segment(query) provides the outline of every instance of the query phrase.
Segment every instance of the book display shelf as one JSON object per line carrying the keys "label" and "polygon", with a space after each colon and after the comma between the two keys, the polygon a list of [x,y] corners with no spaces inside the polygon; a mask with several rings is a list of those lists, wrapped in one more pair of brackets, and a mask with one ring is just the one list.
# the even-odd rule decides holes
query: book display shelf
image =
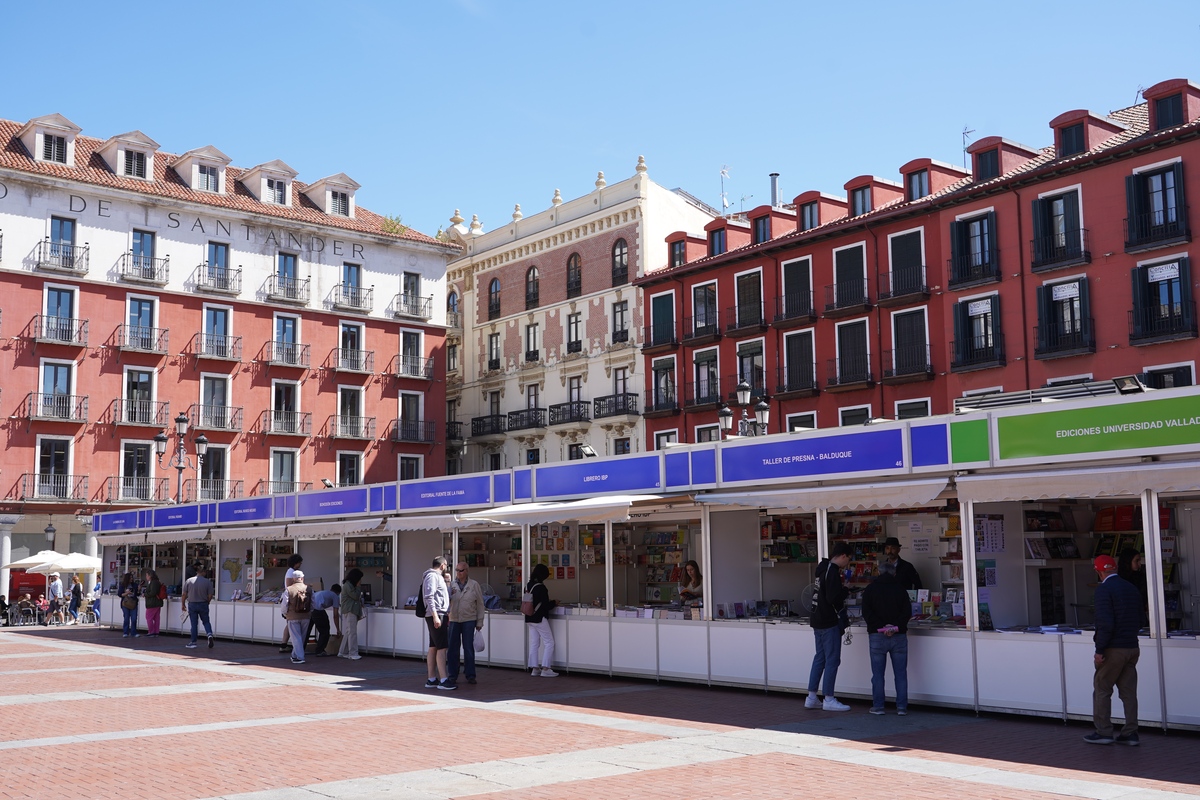
{"label": "book display shelf", "polygon": [[257,563],[262,569],[262,574],[257,582],[255,602],[264,603],[275,603],[279,601],[285,588],[284,584],[288,566],[288,558],[295,552],[293,540],[263,540],[258,543],[258,556]]}
{"label": "book display shelf", "polygon": [[782,516],[764,519],[760,526],[760,543],[762,551],[762,567],[772,568],[779,564],[806,563],[815,564],[817,560],[817,544],[815,515],[807,514],[792,516]]}

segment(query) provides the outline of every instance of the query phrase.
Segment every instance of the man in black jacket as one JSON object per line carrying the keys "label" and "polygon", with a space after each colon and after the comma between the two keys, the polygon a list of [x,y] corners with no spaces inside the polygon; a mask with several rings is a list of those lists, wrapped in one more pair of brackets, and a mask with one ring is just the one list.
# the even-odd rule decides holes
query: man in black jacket
{"label": "man in black jacket", "polygon": [[884,714],[886,664],[890,653],[895,687],[897,714],[903,716],[907,714],[907,625],[911,617],[911,604],[908,594],[896,577],[896,565],[885,558],[879,565],[879,574],[864,591],[862,601],[863,616],[867,625],[872,675],[872,689],[873,701],[870,713],[880,715]]}
{"label": "man in black jacket", "polygon": [[[852,552],[850,546],[843,541],[834,544],[830,558],[819,562],[815,576],[816,592],[810,622],[814,630],[816,649],[811,669],[805,708],[810,709],[820,708],[827,711],[848,711],[850,707],[838,701],[834,694],[837,671],[840,664],[842,628],[841,624],[847,593],[840,574],[848,565]],[[819,684],[823,689],[824,701],[818,698],[817,691]]]}
{"label": "man in black jacket", "polygon": [[905,560],[900,557],[901,544],[896,537],[888,537],[884,544],[884,551],[887,561],[895,567],[895,576],[902,589],[909,590],[918,590],[923,588],[920,577],[912,563]]}
{"label": "man in black jacket", "polygon": [[[1110,556],[1101,555],[1094,558],[1094,567],[1101,580],[1094,594],[1095,608],[1093,718],[1095,731],[1083,738],[1089,743],[1139,745],[1136,663],[1140,654],[1137,636],[1142,620],[1141,598],[1137,588],[1117,575],[1117,561]],[[1125,723],[1119,735],[1114,738],[1114,729],[1111,718],[1111,700],[1114,684],[1118,690],[1124,711]]]}

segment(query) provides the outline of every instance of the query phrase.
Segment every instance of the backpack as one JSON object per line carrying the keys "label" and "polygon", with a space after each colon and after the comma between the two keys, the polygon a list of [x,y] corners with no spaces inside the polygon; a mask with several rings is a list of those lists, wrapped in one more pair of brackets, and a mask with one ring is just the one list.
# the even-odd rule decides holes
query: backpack
{"label": "backpack", "polygon": [[290,596],[288,608],[289,613],[309,614],[312,610],[312,603],[311,590],[306,585],[303,591],[294,593]]}
{"label": "backpack", "polygon": [[528,616],[532,616],[535,612],[534,599],[532,591],[527,591],[522,593],[520,610],[523,615]]}
{"label": "backpack", "polygon": [[418,592],[414,606],[416,616],[423,618],[426,616],[427,609],[423,595],[423,588]]}
{"label": "backpack", "polygon": [[160,583],[160,588],[158,594],[158,599],[162,600],[166,600],[168,596],[166,585]]}

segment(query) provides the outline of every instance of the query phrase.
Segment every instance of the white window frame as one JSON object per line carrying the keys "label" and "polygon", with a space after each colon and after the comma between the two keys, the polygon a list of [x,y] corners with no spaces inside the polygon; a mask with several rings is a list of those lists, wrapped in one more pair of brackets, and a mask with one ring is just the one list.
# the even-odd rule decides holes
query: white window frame
{"label": "white window frame", "polygon": [[[81,287],[77,285],[52,282],[45,282],[43,286],[41,309],[38,313],[43,316],[47,315],[48,309],[48,296],[51,289],[70,291],[73,296],[72,309],[72,319],[82,319],[80,305],[82,297],[81,294]],[[128,307],[125,312],[128,314]]]}
{"label": "white window frame", "polygon": [[797,417],[812,417],[813,425],[811,428],[805,426],[802,430],[815,430],[817,427],[817,410],[801,412],[789,414],[785,416],[785,424],[784,431],[789,433],[800,432],[792,428],[792,420]]}
{"label": "white window frame", "polygon": [[995,211],[995,206],[987,206],[962,213],[955,216],[954,221],[957,222],[961,222],[974,219]]}
{"label": "white window frame", "polygon": [[285,452],[293,454],[294,472],[291,482],[298,487],[301,482],[301,468],[300,449],[288,447],[271,447],[269,451],[269,461],[267,477],[268,484],[276,482],[275,476],[274,463],[276,454]]}
{"label": "white window frame", "polygon": [[736,343],[735,350],[735,366],[734,375],[739,381],[743,378],[738,371],[741,359],[741,350],[746,347],[756,343],[760,345],[763,362],[763,384],[762,389],[765,394],[769,394],[769,388],[770,380],[768,368],[767,350],[764,336],[757,337],[741,340]]}
{"label": "white window frame", "polygon": [[[129,148],[120,148],[118,152],[120,161],[118,174],[122,177],[149,181],[153,181],[153,154],[146,151]],[[145,174],[140,176],[129,170],[132,162],[131,155],[139,155],[143,156]]]}
{"label": "white window frame", "polygon": [[414,480],[419,480],[426,477],[425,465],[425,456],[421,454],[397,453],[396,470],[397,480],[403,480],[400,476],[402,471],[401,469],[402,459],[415,459],[418,463],[418,475]]}
{"label": "white window frame", "polygon": [[1182,161],[1182,157],[1178,156],[1173,158],[1133,168],[1130,174],[1136,175],[1158,171]]}
{"label": "white window frame", "polygon": [[[654,436],[655,451],[666,449],[664,445],[671,444],[677,444],[679,441],[679,431],[677,428],[655,431]],[[670,442],[664,442],[660,441],[663,436],[669,436],[674,437]]]}
{"label": "white window frame", "polygon": [[931,397],[917,397],[919,398],[900,399],[893,401],[893,414],[892,419],[899,420],[899,406],[908,404],[922,402],[926,404],[927,416],[932,416],[932,401]]}
{"label": "white window frame", "polygon": [[[734,304],[735,314],[740,316],[741,304],[737,291],[737,287],[739,278],[746,275],[757,273],[758,277],[760,301],[761,306],[760,313],[763,322],[767,322],[767,317],[766,302],[763,275],[763,268],[761,265],[749,269],[734,273],[734,287],[733,291],[735,300]],[[735,321],[740,325],[742,320],[738,319]],[[718,315],[720,306],[718,301]]]}
{"label": "white window frame", "polygon": [[128,385],[128,376],[130,371],[140,371],[149,372],[151,376],[151,404],[157,403],[158,371],[155,367],[148,365],[131,365],[127,364],[122,366],[120,399],[124,402],[128,400],[125,394],[125,391]]}
{"label": "white window frame", "polygon": [[[844,326],[856,324],[865,324],[867,328],[867,334],[865,338],[866,350],[866,359],[868,367],[870,366],[872,354],[871,350],[870,321],[870,317],[857,317],[855,318],[835,323],[835,333],[834,337],[835,353],[835,357],[838,361],[839,369],[841,360],[840,349],[840,328]],[[840,380],[840,369],[838,375]]]}
{"label": "white window frame", "polygon": [[225,408],[234,408],[232,392],[233,388],[232,375],[224,373],[201,372],[199,378],[197,390],[197,399],[196,404],[198,409],[203,407],[204,403],[204,387],[206,379],[212,378],[224,381],[226,385],[225,396],[226,394],[226,404]]}
{"label": "white window frame", "polygon": [[[194,177],[193,188],[198,191],[216,194],[224,194],[225,188],[225,170],[223,166],[218,163],[197,160],[192,168]],[[217,189],[211,189],[201,186],[200,176],[202,168],[210,168],[216,170]]]}
{"label": "white window frame", "polygon": [[655,298],[670,294],[672,300],[673,329],[677,331],[681,320],[677,319],[678,308],[675,302],[675,289],[668,290],[649,295],[645,311],[650,326],[652,330],[654,325],[653,312],[653,302]]}
{"label": "white window frame", "polygon": [[966,397],[988,395],[1005,392],[1002,385],[997,386],[986,387],[962,391],[961,397]]}
{"label": "white window frame", "polygon": [[1187,367],[1191,370],[1192,385],[1196,386],[1196,362],[1193,360],[1148,366],[1144,366],[1140,372],[1147,373],[1153,371],[1169,370]]}
{"label": "white window frame", "polygon": [[45,377],[44,372],[46,365],[55,365],[66,366],[69,368],[70,384],[68,395],[72,396],[76,395],[78,375],[75,361],[68,359],[43,357],[39,359],[38,370],[38,394],[43,397],[46,393],[44,382]]}
{"label": "white window frame", "polygon": [[278,341],[275,337],[278,332],[277,324],[279,319],[283,318],[295,320],[296,339],[295,344],[299,347],[303,342],[302,327],[303,317],[295,313],[281,312],[273,312],[272,325],[272,341]]}
{"label": "white window frame", "polygon": [[302,384],[300,380],[273,378],[271,381],[271,394],[269,407],[269,411],[274,412],[284,410],[275,408],[275,394],[276,386],[282,384],[290,385],[295,387],[296,406],[291,413],[295,413],[299,416],[302,412],[301,405],[302,391]]}
{"label": "white window frame", "polygon": [[[331,216],[340,216],[348,218],[353,218],[353,192],[331,188],[327,190],[327,213]],[[343,195],[346,199],[346,208],[345,213],[335,210],[335,195]]]}
{"label": "white window frame", "polygon": [[721,359],[719,346],[715,346],[700,347],[693,351],[691,361],[692,371],[691,375],[693,387],[698,383],[697,361],[699,356],[714,352],[716,353],[717,386],[719,394],[721,387]]}
{"label": "white window frame", "polygon": [[932,367],[932,343],[930,337],[930,331],[927,304],[917,307],[912,307],[893,309],[889,314],[890,340],[893,357],[892,366],[895,370],[895,354],[898,344],[895,324],[896,318],[900,315],[910,314],[918,310],[922,312],[924,324],[926,346],[928,350],[927,361],[927,367]]}
{"label": "white window frame", "polygon": [[[864,284],[864,296],[869,298],[871,288],[868,283],[867,243],[865,239],[856,242],[834,248],[831,252],[832,285],[837,286],[837,254],[842,251],[857,248],[861,248],[862,252],[862,274],[861,279]],[[889,246],[889,271],[890,269],[890,244]],[[813,302],[814,308],[816,305],[816,301],[814,298]]]}
{"label": "white window frame", "polygon": [[363,451],[355,450],[336,450],[334,460],[336,482],[339,487],[342,486],[340,470],[342,456],[350,456],[358,459],[359,475],[359,483],[353,485],[358,486],[365,485],[364,481],[365,477],[364,465],[365,461]]}
{"label": "white window frame", "polygon": [[153,305],[152,327],[159,328],[159,315],[162,303],[160,298],[154,295],[131,292],[126,294],[124,314],[124,318],[121,324],[128,325],[129,321],[132,301],[136,300],[143,301],[151,301]]}
{"label": "white window frame", "polygon": [[1051,377],[1046,379],[1047,386],[1065,384],[1082,380],[1093,381],[1093,373],[1084,373],[1075,375]]}
{"label": "white window frame", "polygon": [[719,280],[714,279],[693,284],[689,287],[689,300],[692,313],[693,328],[691,332],[694,332],[695,328],[696,309],[695,304],[695,290],[701,288],[712,285],[714,289],[714,311],[719,322],[720,316],[720,297]]}
{"label": "white window frame", "polygon": [[[75,144],[75,136],[65,132],[58,132],[52,129],[46,129],[39,127],[35,129],[35,161],[51,164],[62,164],[68,167],[74,166]],[[44,158],[45,146],[45,139],[48,135],[63,139],[65,146],[65,161],[61,162],[50,160]]]}
{"label": "white window frame", "polygon": [[[264,198],[268,198],[267,203],[286,207],[291,205],[291,181],[283,178],[266,175],[262,176],[262,194]],[[282,184],[283,194],[283,200],[279,201],[275,199],[271,186],[271,182]]]}
{"label": "white window frame", "polygon": [[[207,311],[211,309],[218,310],[224,310],[228,312],[228,328],[224,335],[228,338],[233,338],[237,335],[234,332],[234,306],[215,303],[203,303],[202,306],[201,332],[208,336],[213,334],[206,329],[207,319]],[[275,331],[272,327],[272,337]]]}
{"label": "white window frame", "polygon": [[402,419],[401,413],[403,406],[402,400],[405,395],[412,395],[418,398],[418,421],[425,421],[425,393],[420,392],[400,390],[397,395],[397,418]]}
{"label": "white window frame", "polygon": [[[149,464],[150,469],[148,478],[150,491],[150,501],[154,502],[154,487],[157,476],[156,471],[155,443],[153,439],[129,439],[121,438],[118,453],[118,466],[117,475],[119,483],[126,477],[134,477],[125,475],[124,470],[125,465],[124,454],[124,449],[127,444],[142,445],[148,446],[150,455]],[[118,488],[118,495],[120,498],[120,488]]]}
{"label": "white window frame", "polygon": [[339,317],[337,331],[337,341],[336,345],[339,350],[342,348],[341,339],[343,326],[352,326],[358,328],[359,348],[360,353],[368,350],[366,338],[368,331],[368,327],[364,324],[362,320],[350,319],[340,319]]}
{"label": "white window frame", "polygon": [[888,268],[889,282],[894,270],[894,265],[892,261],[892,240],[897,237],[908,235],[917,232],[920,236],[921,259],[922,265],[928,272],[928,265],[926,261],[926,245],[924,233],[924,225],[913,228],[889,233],[887,237],[887,248]]}
{"label": "white window frame", "polygon": [[838,427],[846,427],[844,420],[845,413],[849,411],[857,411],[865,408],[867,411],[867,420],[873,419],[872,408],[872,404],[867,404],[863,404],[841,407],[838,410]]}
{"label": "white window frame", "polygon": [[[232,449],[231,445],[227,444],[223,444],[209,443],[208,452],[221,451],[225,453],[224,463],[225,467],[224,472],[225,477],[219,479],[227,484],[227,489],[231,489],[234,481],[229,477],[231,464],[229,456]],[[199,470],[197,468],[196,477],[197,482],[203,479]],[[197,483],[197,496],[199,496],[200,483]],[[206,454],[205,462],[208,458]]]}
{"label": "white window frame", "polygon": [[808,286],[810,302],[815,308],[816,303],[813,297],[813,256],[810,254],[788,259],[780,262],[778,278],[778,284],[780,296],[785,296],[786,289],[785,274],[785,267],[791,264],[802,261],[808,261]]}
{"label": "white window frame", "polygon": [[[631,436],[620,436],[611,438],[611,446],[608,451],[613,456],[631,455],[637,452],[634,446],[635,438]],[[617,441],[623,439],[629,441],[629,449],[627,453],[617,454],[615,451]]]}
{"label": "white window frame", "polygon": [[347,385],[339,384],[336,388],[335,400],[336,404],[336,412],[335,416],[341,418],[341,397],[344,390],[357,393],[359,397],[359,418],[367,418],[365,403],[365,387],[360,385]]}
{"label": "white window frame", "polygon": [[694,426],[693,442],[697,443],[701,443],[700,432],[703,431],[714,430],[716,434],[715,438],[704,441],[721,441],[722,438],[720,430],[720,425],[717,423],[703,424]]}
{"label": "white window frame", "polygon": [[35,435],[35,446],[32,456],[33,466],[30,472],[35,476],[39,474],[41,445],[44,440],[60,440],[68,442],[68,475],[75,476],[74,460],[76,445],[73,434],[44,434],[40,433]]}
{"label": "white window frame", "polygon": [[811,326],[794,330],[786,331],[783,336],[782,346],[779,360],[782,364],[785,373],[789,371],[790,363],[788,355],[787,339],[807,333],[810,334],[810,355],[811,359],[810,363],[814,371],[814,382],[816,379],[816,356],[815,351],[817,334],[815,326]]}

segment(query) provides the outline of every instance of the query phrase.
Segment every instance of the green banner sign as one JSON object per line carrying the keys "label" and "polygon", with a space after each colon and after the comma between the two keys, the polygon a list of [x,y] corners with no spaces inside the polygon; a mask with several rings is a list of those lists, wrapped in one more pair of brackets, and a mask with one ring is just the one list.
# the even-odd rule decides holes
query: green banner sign
{"label": "green banner sign", "polygon": [[998,453],[1001,460],[1059,456],[1129,450],[1146,450],[1165,447],[1200,444],[1200,397],[1187,396],[1099,406],[1059,411],[999,417],[997,421]]}

